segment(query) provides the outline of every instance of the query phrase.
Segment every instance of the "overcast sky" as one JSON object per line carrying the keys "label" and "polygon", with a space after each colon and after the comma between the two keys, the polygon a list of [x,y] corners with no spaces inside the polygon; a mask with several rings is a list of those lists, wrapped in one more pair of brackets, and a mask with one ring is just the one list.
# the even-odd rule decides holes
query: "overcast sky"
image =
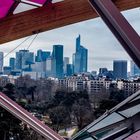
{"label": "overcast sky", "polygon": [[[101,67],[106,67],[111,70],[112,68],[113,60],[130,60],[130,58],[106,26],[102,21],[100,18],[90,20],[71,25],[60,28],[42,33],[40,33],[30,48],[30,51],[37,52],[35,51],[39,49],[46,50],[52,50],[52,45],[55,44],[60,44],[64,45],[64,56],[72,58],[72,55],[75,51],[75,40],[76,38],[80,33],[81,37],[81,44],[88,49],[89,53],[88,60],[88,71],[97,70]],[[137,7],[137,9],[135,9],[123,12],[124,16],[128,19],[129,23],[134,27],[138,34],[140,34],[140,11]],[[23,39],[22,39],[8,43],[0,45],[0,51],[2,51],[6,54],[7,53],[19,44],[20,44]],[[28,41],[21,46],[15,51],[17,51],[21,49],[26,49],[30,43],[31,39],[28,40],[30,41]],[[15,52],[12,53],[12,54],[8,56],[5,60],[5,65],[8,65],[9,61],[9,57],[15,57]]]}

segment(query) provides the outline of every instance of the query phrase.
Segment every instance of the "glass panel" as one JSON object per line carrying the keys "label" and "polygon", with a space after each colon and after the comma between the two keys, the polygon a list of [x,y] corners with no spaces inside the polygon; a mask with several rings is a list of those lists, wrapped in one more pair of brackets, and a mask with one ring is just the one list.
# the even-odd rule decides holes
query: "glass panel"
{"label": "glass panel", "polygon": [[126,138],[123,140],[140,140],[140,131],[137,131],[137,132]]}
{"label": "glass panel", "polygon": [[60,2],[65,0],[52,0],[52,3],[55,3]]}
{"label": "glass panel", "polygon": [[22,3],[20,3],[17,7],[14,12],[14,14],[20,13],[25,11],[37,8],[37,7],[30,5]]}
{"label": "glass panel", "polygon": [[123,111],[120,111],[119,113],[129,118],[130,117],[134,116],[135,115],[139,112],[140,112],[140,104],[138,105],[137,105],[131,108],[127,109]]}
{"label": "glass panel", "polygon": [[139,96],[135,98],[130,102],[132,102],[136,100],[140,99],[140,96]]}
{"label": "glass panel", "polygon": [[123,120],[124,120],[124,118],[118,114],[116,113],[112,113],[112,114],[105,118],[101,121],[88,130],[89,134],[90,133],[97,130],[110,125],[120,121]]}
{"label": "glass panel", "polygon": [[86,140],[96,140],[90,137],[85,139]]}
{"label": "glass panel", "polygon": [[14,2],[13,0],[0,0],[0,18],[1,18],[5,17],[8,13],[9,9],[10,9]]}

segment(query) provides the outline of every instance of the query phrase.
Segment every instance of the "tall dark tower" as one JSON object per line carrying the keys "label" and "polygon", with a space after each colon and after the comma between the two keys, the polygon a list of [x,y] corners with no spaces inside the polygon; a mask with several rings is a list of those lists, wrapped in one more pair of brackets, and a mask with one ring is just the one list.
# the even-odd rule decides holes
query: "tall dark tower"
{"label": "tall dark tower", "polygon": [[76,51],[73,55],[73,61],[74,69],[74,73],[87,72],[88,57],[88,51],[85,47],[81,46],[81,36],[79,35],[76,39]]}
{"label": "tall dark tower", "polygon": [[127,61],[123,60],[114,60],[113,63],[113,69],[114,77],[117,79],[127,79]]}
{"label": "tall dark tower", "polygon": [[56,77],[59,78],[63,77],[64,73],[63,75],[63,45],[54,45],[53,47],[53,51],[52,56],[55,60],[56,64],[55,62],[56,68]]}

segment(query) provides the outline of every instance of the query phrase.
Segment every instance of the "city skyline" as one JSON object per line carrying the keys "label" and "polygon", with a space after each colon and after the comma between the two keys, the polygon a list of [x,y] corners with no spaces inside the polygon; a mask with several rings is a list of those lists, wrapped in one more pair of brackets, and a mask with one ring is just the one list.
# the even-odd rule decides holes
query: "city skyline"
{"label": "city skyline", "polygon": [[[30,52],[31,51],[35,52],[39,48],[43,50],[52,50],[51,46],[55,44],[61,44],[64,46],[64,50],[65,54],[64,57],[70,57],[75,51],[75,39],[79,33],[80,35],[81,33],[82,39],[81,44],[86,47],[89,51],[89,56],[88,60],[89,60],[88,66],[89,66],[88,71],[97,70],[101,67],[106,67],[109,69],[113,69],[112,65],[112,61],[115,60],[131,60],[130,58],[123,49],[118,42],[105,25],[100,18],[96,18],[96,19],[86,21],[60,28],[39,34],[37,38],[30,48]],[[131,14],[130,16],[129,11],[125,12],[124,13],[125,16],[137,32],[140,34],[140,26],[139,28],[140,23],[140,19],[139,8],[130,10]],[[22,39],[15,41],[1,45],[0,47],[1,47],[0,51],[2,51],[6,54],[7,53],[20,43]],[[26,49],[29,44],[30,40],[29,40],[18,49],[16,51],[20,50],[25,48]],[[8,65],[8,61],[9,57],[14,57],[14,51],[6,60],[4,65]],[[130,71],[130,67],[129,65],[129,69]]]}

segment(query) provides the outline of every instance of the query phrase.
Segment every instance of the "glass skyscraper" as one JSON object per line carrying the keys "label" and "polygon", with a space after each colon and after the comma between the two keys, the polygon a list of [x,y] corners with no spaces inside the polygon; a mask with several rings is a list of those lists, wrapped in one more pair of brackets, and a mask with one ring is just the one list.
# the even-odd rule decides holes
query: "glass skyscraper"
{"label": "glass skyscraper", "polygon": [[68,76],[72,76],[73,74],[73,64],[67,64],[67,70],[66,75]]}
{"label": "glass skyscraper", "polygon": [[113,73],[115,78],[118,79],[127,79],[127,61],[125,60],[114,60],[113,63]]}
{"label": "glass skyscraper", "polygon": [[43,51],[40,49],[41,50],[37,50],[36,62],[40,62],[45,61],[49,58],[50,58],[51,54],[51,52],[47,51]]}
{"label": "glass skyscraper", "polygon": [[16,69],[24,69],[29,65],[33,63],[34,63],[34,53],[30,52],[28,51],[30,50],[21,50],[18,52],[16,52]]}
{"label": "glass skyscraper", "polygon": [[53,63],[57,66],[55,66],[56,70],[56,77],[58,78],[62,78],[64,74],[63,73],[63,45],[53,45],[53,48],[52,57],[55,61],[55,63]]}
{"label": "glass skyscraper", "polygon": [[140,68],[133,62],[135,61],[131,61],[131,76],[140,76]]}
{"label": "glass skyscraper", "polygon": [[3,61],[4,56],[3,52],[0,52],[0,72],[4,71],[3,70],[3,63],[4,59]]}
{"label": "glass skyscraper", "polygon": [[85,47],[81,46],[81,39],[80,34],[76,39],[76,51],[73,55],[73,61],[74,69],[74,73],[87,72],[88,57],[88,51]]}
{"label": "glass skyscraper", "polygon": [[10,58],[9,63],[10,68],[11,66],[11,70],[14,70],[15,68],[15,58]]}
{"label": "glass skyscraper", "polygon": [[65,75],[67,72],[67,64],[69,64],[69,57],[64,57],[63,64],[63,71]]}

